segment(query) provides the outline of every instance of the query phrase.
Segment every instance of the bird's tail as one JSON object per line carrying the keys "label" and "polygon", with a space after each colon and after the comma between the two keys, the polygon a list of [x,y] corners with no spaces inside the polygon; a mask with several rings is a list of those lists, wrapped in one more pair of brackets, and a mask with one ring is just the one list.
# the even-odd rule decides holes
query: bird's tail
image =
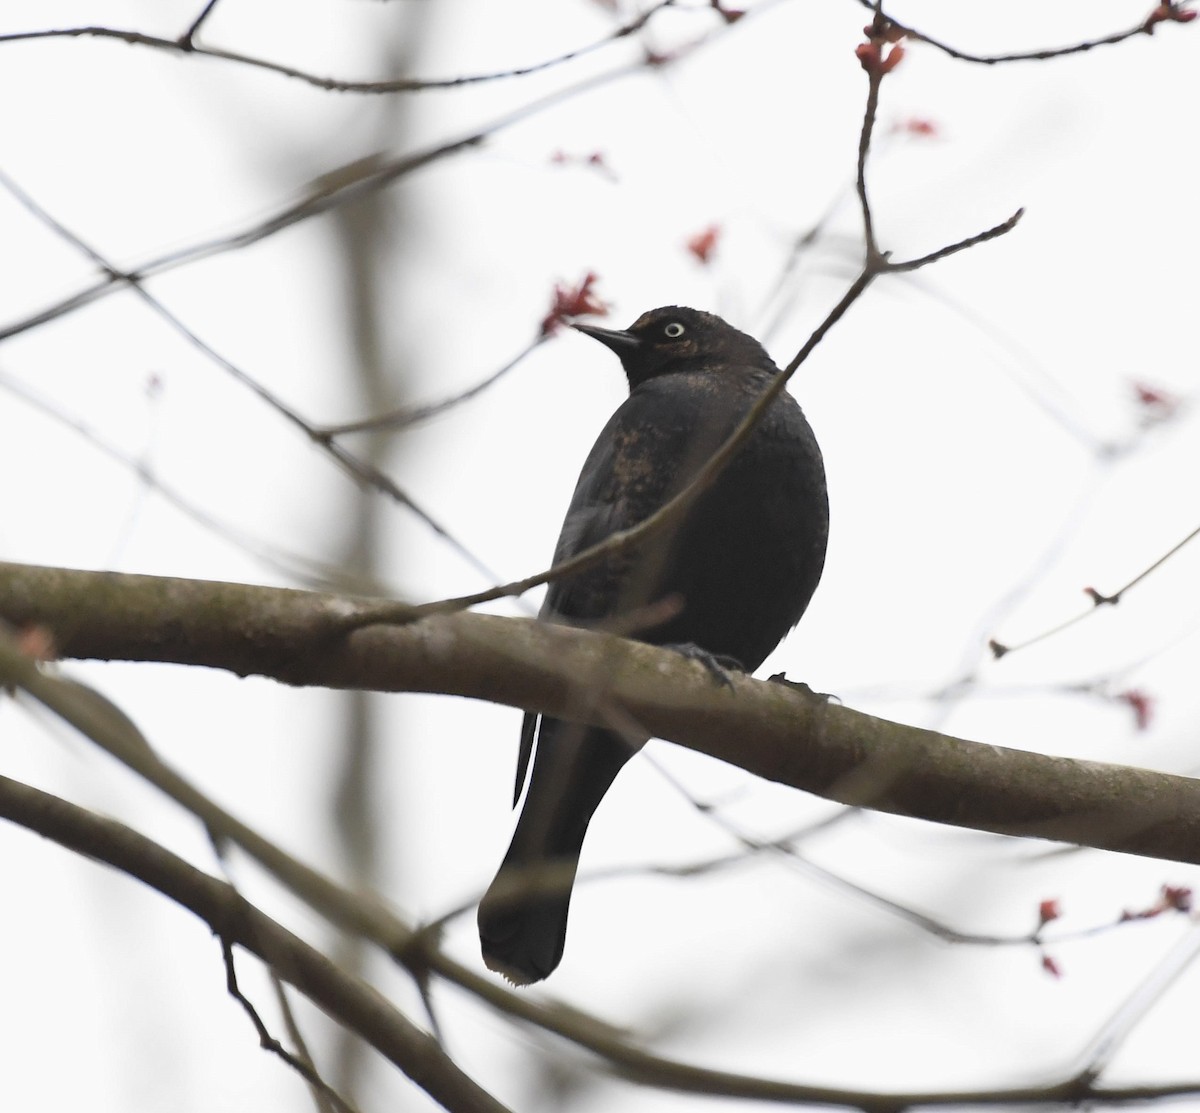
{"label": "bird's tail", "polygon": [[639,746],[610,732],[546,718],[541,724],[528,792],[508,850],[498,872],[479,905],[478,922],[484,963],[520,986],[540,981],[556,968],[563,954],[571,892],[587,827],[595,811],[622,766]]}

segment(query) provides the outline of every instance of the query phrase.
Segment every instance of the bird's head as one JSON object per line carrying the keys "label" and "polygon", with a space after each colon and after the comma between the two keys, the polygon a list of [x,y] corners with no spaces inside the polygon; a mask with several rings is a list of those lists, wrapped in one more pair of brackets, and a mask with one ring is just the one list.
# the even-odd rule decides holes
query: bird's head
{"label": "bird's head", "polygon": [[758,367],[774,371],[776,367],[758,341],[710,313],[685,307],[669,306],[647,311],[625,330],[615,330],[574,323],[575,329],[599,341],[618,355],[632,388],[649,379],[674,372],[693,370],[720,372],[732,368]]}

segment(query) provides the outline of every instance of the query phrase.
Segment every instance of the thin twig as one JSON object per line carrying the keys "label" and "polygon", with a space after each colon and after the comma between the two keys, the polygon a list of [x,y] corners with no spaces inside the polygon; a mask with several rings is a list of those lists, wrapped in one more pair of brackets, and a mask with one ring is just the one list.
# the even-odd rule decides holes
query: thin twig
{"label": "thin twig", "polygon": [[226,973],[226,990],[241,1006],[255,1027],[261,1047],[278,1057],[306,1080],[309,1086],[335,1105],[341,1113],[357,1113],[355,1107],[341,1097],[319,1074],[310,1062],[291,1053],[272,1035],[252,1002],[247,998],[238,985],[232,943],[222,936],[221,941],[223,959]]}
{"label": "thin twig", "polygon": [[[885,19],[912,40],[923,42],[953,59],[976,64],[989,65],[1026,61],[1041,61],[1089,52],[1100,47],[1119,44],[1142,34],[1152,35],[1159,22],[1152,13],[1133,27],[1096,38],[1061,47],[1041,48],[997,54],[979,54],[957,48],[887,14]],[[877,5],[876,0],[857,0],[862,6],[876,11]],[[1172,10],[1183,11],[1177,4],[1171,4]]]}
{"label": "thin twig", "polygon": [[[867,192],[866,164],[875,122],[877,117],[879,94],[883,76],[882,70],[867,68],[868,90],[857,150],[856,169],[856,190],[860,205],[866,258],[869,266],[881,257],[875,235],[872,211]],[[876,25],[882,25],[882,18],[877,0],[874,21]]]}
{"label": "thin twig", "polygon": [[341,627],[346,631],[380,623],[406,623],[434,614],[449,613],[510,596],[519,596],[539,585],[581,572],[640,543],[681,516],[716,479],[752,433],[759,420],[786,385],[789,379],[877,276],[893,270],[910,271],[1013,230],[1024,210],[1018,210],[1012,217],[990,229],[915,260],[893,264],[880,255],[873,264],[869,262],[795,356],[750,408],[743,420],[686,487],[653,514],[627,530],[617,531],[593,546],[534,575],[474,593],[420,605],[384,603],[344,617]]}
{"label": "thin twig", "polygon": [[[880,274],[910,272],[1013,230],[1023,213],[1022,209],[992,228],[912,260],[894,263],[873,242],[871,211],[866,188],[866,160],[878,108],[880,83],[887,69],[867,67],[868,91],[858,151],[857,187],[863,214],[866,249],[862,270],[798,352],[756,400],[737,427],[684,488],[650,516],[533,576],[473,593],[416,606],[384,604],[348,615],[342,621],[345,632],[380,623],[407,623],[428,615],[449,613],[510,596],[519,596],[536,586],[579,573],[629,549],[677,521],[716,480],[740,450],[794,373],[873,281]],[[876,23],[881,25],[882,17],[877,11]]]}
{"label": "thin twig", "polygon": [[1114,1056],[1149,1010],[1168,990],[1177,985],[1180,976],[1200,955],[1200,925],[1193,925],[1190,931],[1181,937],[1152,970],[1103,1024],[1082,1056],[1083,1066],[1079,1073],[1081,1079],[1090,1082],[1098,1078],[1111,1062]]}
{"label": "thin twig", "polygon": [[406,428],[445,412],[475,397],[493,385],[512,370],[549,338],[548,334],[540,332],[537,338],[496,371],[481,381],[457,394],[433,403],[417,406],[410,406],[383,414],[351,422],[314,428],[317,437],[323,440],[350,434],[383,430],[395,431]]}
{"label": "thin twig", "polygon": [[139,282],[221,254],[250,247],[288,228],[391,185],[411,173],[483,143],[489,137],[572,98],[594,90],[612,82],[643,71],[645,65],[639,62],[601,73],[530,102],[465,135],[408,155],[358,161],[353,174],[335,172],[324,176],[305,196],[280,208],[274,214],[234,233],[192,243],[125,269],[105,268],[103,278],[58,301],[0,329],[0,342],[86,307],[132,282]]}
{"label": "thin twig", "polygon": [[[1147,1086],[1099,1087],[1094,1080],[1074,1074],[1037,1085],[947,1092],[882,1092],[813,1085],[709,1069],[656,1055],[630,1043],[626,1036],[589,1017],[513,993],[452,961],[427,942],[421,948],[419,967],[459,985],[496,1009],[565,1037],[606,1059],[610,1070],[634,1081],[670,1090],[762,1100],[819,1103],[860,1109],[869,1113],[894,1113],[915,1106],[978,1105],[996,1106],[1071,1101],[1113,1104],[1200,1091],[1200,1080]],[[230,887],[219,883],[122,826],[0,776],[0,814],[134,875],[208,919],[221,935],[262,956],[290,981],[312,997],[311,963],[327,961],[296,939],[281,953],[275,941],[283,930],[246,904]],[[90,736],[181,802],[211,828],[215,826],[336,924],[360,933],[402,961],[409,957],[416,934],[385,905],[369,894],[352,894],[267,842],[199,794],[174,774],[163,779],[167,770],[148,747],[113,738],[108,726]],[[4,661],[5,677],[68,715],[68,720],[90,733],[81,716],[60,702],[55,693],[65,683],[40,677],[32,663],[14,658]],[[391,1011],[387,1018],[389,1040],[411,1040],[408,1022]],[[421,1035],[422,1055],[435,1054],[438,1067],[451,1066],[433,1041]],[[332,968],[340,984],[350,985],[343,973]],[[359,1009],[357,996],[345,1000]]]}
{"label": "thin twig", "polygon": [[279,970],[288,981],[336,1021],[353,1029],[439,1103],[462,1113],[508,1113],[508,1109],[451,1061],[440,1048],[370,985],[341,971],[322,953],[241,898],[234,889],[127,826],[28,785],[0,775],[0,816],[93,861],[103,862],[140,881],[199,917],[224,941],[240,946]]}
{"label": "thin twig", "polygon": [[1187,535],[1116,591],[1109,594],[1103,594],[1091,588],[1085,589],[1093,604],[1090,608],[1019,643],[1009,644],[991,638],[988,643],[994,657],[998,659],[1018,650],[1022,650],[1058,634],[1084,620],[1101,607],[1117,605],[1128,592],[1144,580],[1200,535],[1200,525]]}
{"label": "thin twig", "polygon": [[156,314],[165,321],[192,346],[259,398],[335,461],[354,479],[381,492],[410,511],[486,579],[494,581],[498,577],[487,565],[382,470],[326,436],[259,381],[216,351],[144,287],[141,276],[120,271],[97,250],[59,222],[1,170],[0,183],[30,212],[54,232],[94,262],[107,273],[127,286]]}
{"label": "thin twig", "polygon": [[180,50],[187,52],[197,52],[194,39],[203,24],[211,14],[219,0],[207,0],[206,4],[192,23],[177,41],[177,45]]}
{"label": "thin twig", "polygon": [[273,73],[330,92],[379,95],[456,88],[531,75],[574,61],[640,31],[658,11],[675,4],[677,0],[662,0],[602,38],[536,63],[494,71],[447,78],[362,81],[325,77],[285,64],[221,48],[195,45],[194,36],[217,2],[211,0],[190,28],[178,39],[164,38],[129,29],[121,29],[94,25],[0,34],[0,43],[68,38],[90,38],[118,41],[142,47],[215,59]]}
{"label": "thin twig", "polygon": [[[445,1086],[468,1092],[477,1103],[453,1108],[501,1108],[387,1002],[367,986],[346,976],[319,953],[244,901],[233,890],[128,827],[0,775],[0,816],[137,878],[202,917],[224,940],[238,933],[237,943],[281,969],[287,980],[344,1023],[370,1034],[373,1043],[404,1071],[420,1068],[419,1084],[432,1091]],[[1200,1079],[1148,1085],[1102,1086],[1076,1075],[1027,1086],[954,1091],[886,1092],[816,1085],[707,1068],[648,1052],[608,1025],[586,1015],[510,991],[438,954],[428,956],[432,970],[497,1010],[550,1031],[602,1057],[610,1071],[633,1082],[672,1091],[759,1100],[825,1104],[872,1113],[896,1113],[917,1106],[985,1106],[1001,1108],[1021,1103],[1058,1104],[1068,1101],[1111,1105],[1200,1092]],[[367,908],[363,897],[340,889],[338,902],[326,911],[390,951],[399,937],[412,937],[393,913],[379,903]]]}
{"label": "thin twig", "polygon": [[778,374],[749,410],[739,425],[684,488],[655,512],[635,525],[611,534],[603,540],[537,574],[470,594],[418,605],[386,603],[362,609],[339,620],[340,628],[345,632],[376,624],[407,623],[432,615],[451,613],[505,597],[522,595],[536,586],[576,574],[637,545],[681,516],[715,480],[751,434],[761,417],[782,391],[790,377],[872,281],[877,272],[867,269],[862,272],[785,369]]}
{"label": "thin twig", "polygon": [[[477,146],[493,135],[568,101],[618,80],[669,64],[673,58],[645,58],[596,74],[532,100],[468,134],[416,153],[375,162],[369,171],[349,181],[334,173],[334,183],[280,209],[277,213],[237,233],[201,241],[148,260],[119,274],[107,272],[101,280],[0,329],[0,342],[77,310],[117,291],[126,279],[142,280],[203,259],[253,245],[293,225],[394,183],[400,178],[451,155]],[[21,39],[89,35],[115,37],[131,43],[177,49],[178,43],[135,32],[115,32],[107,28],[83,27],[62,31],[14,33],[0,36],[0,43]],[[769,5],[761,4],[735,23],[721,22],[716,29],[688,44],[688,55],[721,39],[730,28],[739,26]],[[253,64],[254,59],[231,58]],[[215,56],[224,56],[222,52],[206,50]],[[305,76],[280,68],[291,76]],[[313,82],[332,89],[336,85]]]}
{"label": "thin twig", "polygon": [[891,273],[904,273],[913,271],[978,245],[997,238],[1013,230],[1024,215],[1025,210],[1021,206],[1010,217],[991,228],[925,255],[911,260],[894,262],[889,260],[883,270]]}
{"label": "thin twig", "polygon": [[[285,984],[276,971],[270,969],[269,974],[279,1008],[289,1036],[297,1050],[295,1055],[303,1061],[315,1067],[313,1059],[298,1023]],[[331,1113],[333,1106],[331,1101],[324,1093],[320,1087],[310,1085],[310,1092],[318,1113]]]}
{"label": "thin twig", "polygon": [[316,586],[340,585],[347,590],[353,590],[333,566],[288,550],[271,542],[251,535],[214,516],[158,477],[145,462],[127,454],[107,440],[83,420],[63,410],[56,404],[37,394],[26,384],[0,370],[0,387],[48,418],[70,429],[95,451],[124,468],[141,484],[186,518],[267,567],[283,573],[298,582]]}

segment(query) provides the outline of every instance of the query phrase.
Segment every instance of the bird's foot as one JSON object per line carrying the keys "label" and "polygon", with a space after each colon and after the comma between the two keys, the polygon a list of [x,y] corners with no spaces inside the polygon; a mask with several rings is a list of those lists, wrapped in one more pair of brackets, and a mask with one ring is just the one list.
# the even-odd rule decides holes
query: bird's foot
{"label": "bird's foot", "polygon": [[662,647],[675,651],[688,659],[697,661],[703,665],[719,684],[732,688],[731,672],[745,672],[744,664],[732,656],[712,653],[693,643],[670,643]]}
{"label": "bird's foot", "polygon": [[804,695],[826,703],[833,701],[841,702],[840,698],[833,694],[817,692],[804,682],[788,680],[784,671],[768,677],[768,682],[777,683],[792,689]]}

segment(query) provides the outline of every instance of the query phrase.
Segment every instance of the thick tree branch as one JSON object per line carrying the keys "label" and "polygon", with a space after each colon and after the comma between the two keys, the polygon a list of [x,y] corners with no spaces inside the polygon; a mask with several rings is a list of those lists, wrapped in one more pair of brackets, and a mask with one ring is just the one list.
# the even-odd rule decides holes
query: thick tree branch
{"label": "thick tree branch", "polygon": [[408,1021],[374,988],[341,970],[325,956],[243,899],[233,887],[208,875],[127,826],[0,775],[0,816],[53,840],[70,849],[113,866],[167,896],[205,921],[227,946],[235,944],[256,955],[332,1017],[361,1035],[448,1110],[502,1113],[507,1109],[466,1075],[449,1059],[434,1039]]}
{"label": "thick tree branch", "polygon": [[[333,1017],[357,1030],[449,1110],[504,1109],[452,1065],[433,1039],[415,1029],[372,989],[338,969],[334,964],[243,899],[231,886],[206,874],[129,828],[34,788],[0,776],[0,816],[135,877],[182,905],[210,924],[225,945],[235,941],[268,962],[279,976],[297,987]],[[797,1104],[817,1104],[857,1108],[869,1113],[896,1113],[919,1106],[1009,1106],[1015,1103],[1064,1103],[1119,1104],[1197,1092],[1196,1081],[1139,1086],[1105,1087],[1089,1071],[1041,1084],[1005,1089],[884,1093],[813,1085],[710,1069],[659,1056],[632,1044],[624,1035],[583,1014],[507,990],[432,950],[411,956],[499,1010],[570,1039],[604,1059],[612,1071],[636,1083],[683,1092]],[[404,957],[412,933],[383,906],[343,891],[335,921],[362,932],[391,952]]]}
{"label": "thick tree branch", "polygon": [[[654,735],[735,764],[750,772],[842,803],[995,833],[1046,839],[1200,864],[1200,780],[1115,765],[1066,759],[976,743],[869,716],[781,685],[736,676],[731,687],[716,685],[703,667],[668,651],[607,635],[522,620],[467,613],[431,617],[405,626],[368,627],[343,636],[336,632],[347,616],[378,601],[245,585],[0,564],[0,616],[17,625],[39,624],[52,629],[60,653],[66,657],[173,662],[270,677],[289,684],[445,693],[604,723],[615,715],[635,720]],[[579,677],[601,678],[582,701]]]}
{"label": "thick tree branch", "polygon": [[[1118,1104],[1197,1091],[1195,1082],[1139,1087],[1105,1087],[1097,1085],[1097,1072],[1090,1068],[1046,1083],[1012,1089],[886,1093],[827,1087],[714,1070],[658,1056],[637,1046],[594,1019],[509,991],[461,966],[437,950],[435,940],[414,932],[378,900],[362,893],[353,894],[296,861],[206,801],[181,801],[206,822],[239,844],[343,928],[362,933],[415,972],[436,972],[504,1013],[544,1027],[598,1054],[611,1070],[635,1082],[672,1090],[782,1102],[856,1107],[868,1113],[895,1113],[918,1106],[1083,1102]],[[290,980],[309,993],[308,971],[317,975],[312,998],[326,1007],[319,975],[331,971],[326,959],[294,947],[292,937],[248,905],[232,888],[206,876],[126,827],[0,777],[0,815],[124,870],[200,914],[226,943],[243,937],[230,928],[227,917],[262,926],[284,949],[276,954],[259,933],[253,950],[278,967],[282,953]],[[81,686],[40,675],[34,661],[8,658],[3,679],[27,688],[122,759],[153,753],[123,716],[99,696],[75,698],[64,692]],[[441,1079],[459,1099],[447,1108],[477,1108],[477,1095],[451,1072]],[[372,1040],[387,1054],[398,1033],[402,1046],[409,1030],[390,1024]],[[338,987],[352,990],[357,983],[332,966]],[[211,912],[213,898],[236,901],[222,913]],[[340,1007],[328,1011],[353,1025],[353,1019]],[[353,1008],[373,1014],[370,1000]],[[150,778],[169,791],[161,777]],[[433,1064],[437,1076],[444,1063]]]}

